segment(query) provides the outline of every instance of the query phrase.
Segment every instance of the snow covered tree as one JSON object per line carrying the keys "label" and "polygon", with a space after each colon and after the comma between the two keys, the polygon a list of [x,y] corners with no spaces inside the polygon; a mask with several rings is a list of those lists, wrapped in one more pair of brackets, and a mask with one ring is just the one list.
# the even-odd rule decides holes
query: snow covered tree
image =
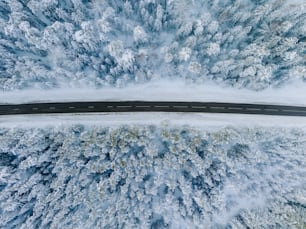
{"label": "snow covered tree", "polygon": [[[245,87],[255,90],[260,90],[272,85],[279,85],[289,81],[289,75],[297,73],[305,66],[305,38],[306,24],[304,19],[305,9],[304,2],[299,5],[294,2],[273,0],[263,1],[238,0],[208,1],[179,0],[175,1],[156,0],[126,1],[117,1],[45,0],[41,1],[35,0],[26,1],[4,0],[0,4],[0,52],[1,56],[0,69],[0,89],[7,90],[36,87],[53,88],[62,85],[86,85],[92,87],[115,86],[119,84],[123,86],[131,82],[145,82],[157,77],[152,76],[181,78],[193,82],[204,82],[208,79],[236,87]],[[107,50],[113,41],[122,42],[122,58],[111,56]],[[189,73],[190,61],[199,63],[203,72],[196,77]],[[231,62],[230,70],[216,70],[218,65],[225,61]],[[243,70],[256,68],[256,74],[245,76]],[[147,53],[145,58],[140,58],[139,53]],[[175,49],[164,49],[174,45],[179,46]]]}

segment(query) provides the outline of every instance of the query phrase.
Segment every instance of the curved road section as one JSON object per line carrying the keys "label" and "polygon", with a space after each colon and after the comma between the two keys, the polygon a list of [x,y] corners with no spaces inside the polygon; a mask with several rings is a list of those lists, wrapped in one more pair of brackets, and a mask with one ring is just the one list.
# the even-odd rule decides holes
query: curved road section
{"label": "curved road section", "polygon": [[81,113],[104,112],[187,112],[210,113],[223,113],[246,114],[271,115],[296,116],[306,116],[306,107],[290,106],[255,104],[225,103],[203,102],[178,102],[138,101],[119,101],[117,102],[111,101],[105,102],[72,102],[50,103],[13,104],[8,104],[0,105],[0,115],[36,114],[70,113]]}

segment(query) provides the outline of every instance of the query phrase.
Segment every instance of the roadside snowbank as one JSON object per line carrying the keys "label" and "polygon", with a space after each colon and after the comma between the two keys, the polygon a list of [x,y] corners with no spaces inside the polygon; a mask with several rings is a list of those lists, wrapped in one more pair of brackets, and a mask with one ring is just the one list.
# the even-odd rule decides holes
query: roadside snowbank
{"label": "roadside snowbank", "polygon": [[248,127],[252,128],[257,127],[278,127],[287,128],[292,127],[306,130],[306,117],[273,116],[255,115],[225,114],[175,113],[157,113],[154,112],[150,113],[98,113],[94,114],[90,113],[86,114],[64,114],[42,115],[20,115],[0,116],[0,127],[19,128],[39,128],[51,126],[63,127],[77,124],[81,124],[91,126],[108,126],[115,127],[125,125],[159,125],[182,126],[187,125],[195,128],[199,127],[202,128],[215,130],[221,128],[228,127]]}
{"label": "roadside snowbank", "polygon": [[170,81],[160,80],[153,83],[149,83],[135,86],[135,85],[124,88],[107,88],[101,89],[77,88],[70,88],[51,90],[25,90],[6,92],[0,92],[0,104],[10,103],[15,104],[19,103],[42,102],[54,102],[77,101],[112,101],[133,100],[156,101],[192,101],[215,102],[258,103],[288,105],[306,105],[306,85],[303,84],[293,83],[279,89],[271,88],[261,91],[256,92],[245,89],[240,89],[221,87],[215,84],[209,84],[197,86],[193,85],[187,85],[182,81]]}

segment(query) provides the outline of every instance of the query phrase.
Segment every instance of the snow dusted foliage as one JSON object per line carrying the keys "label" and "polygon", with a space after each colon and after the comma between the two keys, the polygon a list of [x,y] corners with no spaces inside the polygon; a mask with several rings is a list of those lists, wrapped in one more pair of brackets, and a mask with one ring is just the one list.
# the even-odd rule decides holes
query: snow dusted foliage
{"label": "snow dusted foliage", "polygon": [[298,129],[226,128],[217,131],[163,125],[157,126],[126,126],[111,128],[76,125],[67,128],[25,129],[0,129],[0,228],[7,228],[305,228],[306,222],[306,153],[306,132]]}
{"label": "snow dusted foliage", "polygon": [[279,85],[292,79],[306,80],[306,6],[304,1],[278,0],[257,1],[253,0],[209,0],[205,1],[191,0],[62,0],[1,0],[0,5],[0,90],[7,90],[29,88],[52,88],[62,86],[87,86],[91,87],[116,86],[122,87],[130,83],[146,82],[155,78],[178,77],[198,84],[210,80],[237,87],[245,87],[256,90],[262,89],[270,85]]}

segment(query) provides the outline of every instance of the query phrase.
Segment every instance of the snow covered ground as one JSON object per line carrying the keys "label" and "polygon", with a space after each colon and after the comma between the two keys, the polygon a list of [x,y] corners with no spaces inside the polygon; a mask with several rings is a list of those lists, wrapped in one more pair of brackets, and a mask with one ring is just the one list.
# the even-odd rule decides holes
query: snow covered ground
{"label": "snow covered ground", "polygon": [[32,128],[30,127],[42,128],[51,126],[62,127],[80,124],[90,126],[96,126],[94,125],[116,127],[127,124],[128,125],[172,125],[180,127],[186,125],[195,128],[200,127],[212,130],[227,127],[246,127],[251,128],[262,127],[271,128],[275,127],[284,128],[297,128],[306,130],[306,117],[277,116],[259,115],[222,114],[180,113],[170,113],[156,112],[144,113],[139,112],[135,113],[99,113],[66,114],[32,115],[16,115],[0,116],[0,128]]}
{"label": "snow covered ground", "polygon": [[112,87],[100,89],[80,88],[71,88],[48,90],[23,90],[7,92],[0,92],[0,104],[11,103],[50,102],[79,101],[112,101],[133,100],[156,101],[191,101],[214,102],[260,103],[267,104],[294,105],[306,106],[306,85],[298,83],[293,83],[277,89],[271,88],[258,92],[245,89],[237,89],[226,87],[221,87],[211,83],[206,85],[201,85],[187,84],[182,81],[175,81],[159,80],[146,84],[136,85],[132,85],[122,88],[114,88]]}

